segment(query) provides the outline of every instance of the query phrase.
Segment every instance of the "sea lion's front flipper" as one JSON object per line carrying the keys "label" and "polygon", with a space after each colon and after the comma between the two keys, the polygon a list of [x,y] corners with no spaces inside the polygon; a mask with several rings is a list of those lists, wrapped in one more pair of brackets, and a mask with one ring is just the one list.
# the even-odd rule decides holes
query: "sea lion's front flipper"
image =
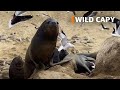
{"label": "sea lion's front flipper", "polygon": [[67,55],[64,59],[57,63],[53,63],[53,58],[50,62],[50,66],[60,65],[70,61],[72,60],[71,55]]}

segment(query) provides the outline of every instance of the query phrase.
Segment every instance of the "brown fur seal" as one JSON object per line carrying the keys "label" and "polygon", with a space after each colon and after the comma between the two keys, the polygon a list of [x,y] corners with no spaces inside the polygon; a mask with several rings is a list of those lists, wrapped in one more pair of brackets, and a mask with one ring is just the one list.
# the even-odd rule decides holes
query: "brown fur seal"
{"label": "brown fur seal", "polygon": [[24,74],[25,78],[24,76],[25,79],[30,77],[33,72],[34,72],[35,68],[39,69],[44,68],[44,69],[48,66],[49,68],[50,64],[50,61],[52,58],[54,51],[56,47],[57,38],[59,31],[59,26],[58,22],[51,18],[50,18],[46,20],[45,20],[42,24],[38,29],[32,40],[30,45],[28,49],[25,57]]}
{"label": "brown fur seal", "polygon": [[20,56],[16,57],[15,57],[11,63],[9,70],[9,78],[12,79],[23,79],[24,77],[24,73],[23,75],[24,71],[23,68],[24,62]]}

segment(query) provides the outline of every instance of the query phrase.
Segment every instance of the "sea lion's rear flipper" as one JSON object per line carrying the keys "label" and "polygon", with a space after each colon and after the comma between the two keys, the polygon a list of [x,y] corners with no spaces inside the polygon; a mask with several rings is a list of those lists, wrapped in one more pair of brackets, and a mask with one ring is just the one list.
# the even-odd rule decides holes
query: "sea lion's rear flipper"
{"label": "sea lion's rear flipper", "polygon": [[86,55],[86,61],[95,62],[95,59],[91,57],[87,57]]}
{"label": "sea lion's rear flipper", "polygon": [[75,58],[77,70],[74,71],[78,73],[84,72],[88,72],[90,75],[91,72],[89,68],[87,67],[85,59],[86,61],[86,58],[82,55],[75,55]]}
{"label": "sea lion's rear flipper", "polygon": [[96,59],[97,53],[99,52],[95,52],[93,53],[80,53],[77,55],[83,55],[87,57],[90,57]]}

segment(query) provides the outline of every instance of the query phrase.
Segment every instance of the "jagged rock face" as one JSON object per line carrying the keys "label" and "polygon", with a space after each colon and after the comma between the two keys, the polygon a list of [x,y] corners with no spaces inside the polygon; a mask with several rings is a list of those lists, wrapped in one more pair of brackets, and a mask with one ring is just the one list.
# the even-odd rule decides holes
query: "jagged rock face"
{"label": "jagged rock face", "polygon": [[94,70],[94,74],[98,74],[102,73],[108,75],[108,74],[111,75],[117,75],[115,76],[120,75],[120,38],[118,37],[109,37],[111,38],[107,38],[102,45],[99,51],[98,52],[96,59],[96,69]]}

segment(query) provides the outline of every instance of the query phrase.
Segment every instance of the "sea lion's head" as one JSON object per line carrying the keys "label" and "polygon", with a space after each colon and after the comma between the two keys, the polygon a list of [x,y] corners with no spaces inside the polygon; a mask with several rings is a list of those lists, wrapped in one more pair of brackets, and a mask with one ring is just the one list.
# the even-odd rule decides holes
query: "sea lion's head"
{"label": "sea lion's head", "polygon": [[24,63],[21,57],[19,56],[17,57],[15,57],[12,62],[11,64],[13,64],[16,68],[17,69],[19,70],[20,69],[23,67]]}
{"label": "sea lion's head", "polygon": [[[52,18],[49,18],[47,19],[43,22],[39,28],[37,33],[42,36],[45,38],[43,39],[47,38],[45,39],[54,40],[55,39],[56,41],[59,31],[59,24],[56,20]],[[41,32],[43,33],[40,33]]]}

